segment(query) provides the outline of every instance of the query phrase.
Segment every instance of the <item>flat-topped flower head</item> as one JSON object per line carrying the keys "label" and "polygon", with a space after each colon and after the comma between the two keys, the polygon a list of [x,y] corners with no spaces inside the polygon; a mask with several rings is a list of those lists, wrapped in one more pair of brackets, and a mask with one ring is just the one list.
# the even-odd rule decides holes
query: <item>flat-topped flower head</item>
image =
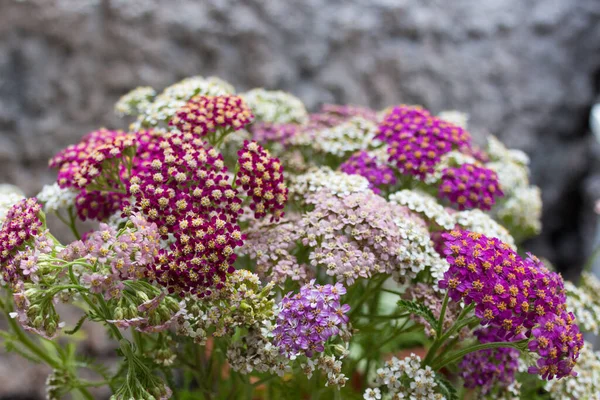
{"label": "flat-topped flower head", "polygon": [[83,189],[92,185],[98,186],[92,189],[102,189],[107,190],[114,187],[121,187],[122,174],[126,171],[126,164],[130,163],[134,152],[135,136],[121,131],[111,131],[103,129],[89,133],[79,144],[67,147],[50,160],[50,167],[59,168],[57,182],[62,188],[71,187]]}
{"label": "flat-topped flower head", "polygon": [[366,107],[350,105],[324,104],[321,108],[322,113],[343,118],[347,118],[360,117],[372,121],[377,121],[377,113],[376,111]]}
{"label": "flat-topped flower head", "polygon": [[255,218],[260,219],[271,213],[271,220],[279,220],[284,214],[283,210],[286,204],[288,197],[288,189],[284,182],[283,167],[278,159],[270,155],[268,151],[263,148],[255,142],[251,142],[245,141],[243,147],[238,152],[238,156],[239,170],[236,177],[236,183],[244,189],[251,200],[250,208],[254,211]]}
{"label": "flat-topped flower head", "polygon": [[27,245],[32,245],[36,237],[41,234],[44,226],[42,206],[35,198],[28,198],[20,201],[12,206],[0,228],[0,262],[2,277],[5,281],[15,283],[23,273],[14,263],[18,251],[23,250]]}
{"label": "flat-topped flower head", "polygon": [[191,133],[198,136],[203,137],[220,129],[228,131],[236,131],[242,129],[252,121],[254,117],[251,111],[241,97],[232,95],[223,95],[219,96],[195,96],[185,105],[178,110],[169,123],[184,133]]}
{"label": "flat-topped flower head", "polygon": [[354,174],[364,176],[370,183],[370,188],[376,193],[380,193],[380,186],[394,185],[396,182],[396,178],[394,174],[394,170],[380,161],[376,156],[372,155],[365,151],[361,151],[354,154],[340,166],[340,170],[348,174],[352,175]]}
{"label": "flat-topped flower head", "polygon": [[495,203],[497,197],[503,196],[496,173],[489,169],[472,164],[464,164],[459,167],[446,168],[443,172],[439,189],[439,197],[448,199],[452,203],[457,205],[460,210],[475,208],[489,210]]}
{"label": "flat-topped flower head", "polygon": [[388,143],[388,152],[390,161],[398,167],[402,173],[412,175],[420,179],[424,179],[426,175],[432,173],[436,164],[440,161],[441,156],[456,148],[471,148],[471,136],[462,128],[433,116],[426,110],[420,107],[402,105],[393,108],[385,117],[379,126],[379,133],[376,138]]}
{"label": "flat-topped flower head", "polygon": [[308,115],[305,107],[301,100],[290,93],[279,91],[266,90],[262,88],[256,88],[244,93],[240,95],[246,102],[255,116],[257,121],[276,124],[300,124],[305,123],[308,119]]}
{"label": "flat-topped flower head", "polygon": [[346,293],[345,287],[339,283],[332,285],[315,285],[314,280],[301,288],[299,293],[294,294],[290,292],[283,298],[279,306],[279,312],[276,326],[273,332],[275,340],[274,344],[280,348],[282,353],[289,357],[302,353],[310,358],[316,353],[323,353],[325,342],[330,338],[339,334],[341,330],[346,330],[349,318],[346,314],[350,311],[350,306],[340,304],[340,296]]}
{"label": "flat-topped flower head", "polygon": [[215,288],[220,288],[233,270],[233,263],[236,259],[235,248],[242,245],[243,236],[240,231],[237,221],[242,202],[225,168],[222,155],[204,143],[201,138],[190,133],[173,133],[163,136],[146,135],[141,138],[138,155],[141,159],[133,168],[129,193],[133,198],[133,202],[125,211],[138,210],[152,223],[156,223],[162,238],[169,241],[169,248],[161,251],[154,265],[148,272],[149,278],[157,281],[173,292],[185,293],[190,292],[201,296],[205,295]]}
{"label": "flat-topped flower head", "polygon": [[530,370],[540,374],[545,380],[568,375],[572,369],[581,346],[582,339],[573,314],[566,311],[566,299],[564,286],[561,276],[548,270],[539,259],[531,255],[525,261],[508,245],[495,238],[490,238],[474,232],[455,230],[443,236],[446,241],[444,251],[450,266],[439,286],[447,289],[450,297],[456,301],[462,300],[467,304],[475,303],[475,315],[485,324],[495,329],[499,338],[510,341],[533,337],[529,344],[530,350],[535,352],[540,356],[537,368]]}

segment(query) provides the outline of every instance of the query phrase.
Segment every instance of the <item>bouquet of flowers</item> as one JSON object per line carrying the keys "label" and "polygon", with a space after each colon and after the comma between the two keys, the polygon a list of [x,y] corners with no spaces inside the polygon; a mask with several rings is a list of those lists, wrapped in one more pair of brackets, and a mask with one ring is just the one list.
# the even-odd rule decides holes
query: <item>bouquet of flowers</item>
{"label": "bouquet of flowers", "polygon": [[[539,189],[529,183],[528,157],[490,137],[486,148],[477,148],[466,129],[466,116],[452,111],[436,117],[420,106],[398,105],[379,112],[356,106],[324,105],[319,112],[310,114],[299,99],[285,92],[256,89],[237,95],[230,84],[217,78],[191,77],[158,92],[148,86],[135,89],[119,100],[115,111],[131,122],[128,131],[98,129],[55,155],[49,165],[58,172],[56,183],[45,187],[36,198],[24,198],[15,188],[0,190],[0,266],[2,289],[0,304],[10,330],[0,332],[7,349],[53,369],[47,380],[47,398],[97,398],[110,391],[112,399],[403,399],[514,398],[599,399],[600,357],[583,338],[584,331],[597,333],[600,319],[600,281],[586,273],[578,286],[566,281],[535,255],[519,253],[519,242],[540,232],[541,197]],[[90,324],[101,324],[112,339],[118,362],[107,365],[77,355],[76,346]],[[71,237],[60,242],[48,229],[48,214],[54,214],[69,228]],[[67,307],[78,310],[79,321],[64,323],[59,313]],[[82,221],[98,221],[95,230],[81,233]]]}

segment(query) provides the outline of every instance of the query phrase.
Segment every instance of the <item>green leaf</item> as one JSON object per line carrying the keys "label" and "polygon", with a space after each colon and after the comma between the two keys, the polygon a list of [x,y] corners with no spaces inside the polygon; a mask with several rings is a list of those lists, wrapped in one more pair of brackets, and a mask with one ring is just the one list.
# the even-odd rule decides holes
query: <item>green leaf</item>
{"label": "green leaf", "polygon": [[459,399],[457,391],[453,385],[447,380],[440,375],[436,374],[435,379],[441,392],[445,396],[447,400],[457,400]]}
{"label": "green leaf", "polygon": [[422,317],[430,324],[432,328],[437,328],[438,321],[431,310],[425,305],[414,301],[404,300],[399,300],[397,304],[399,308],[404,309],[411,313]]}
{"label": "green leaf", "polygon": [[72,335],[79,331],[83,324],[87,318],[88,317],[87,314],[81,317],[73,329],[69,330],[65,330],[64,333],[68,335]]}

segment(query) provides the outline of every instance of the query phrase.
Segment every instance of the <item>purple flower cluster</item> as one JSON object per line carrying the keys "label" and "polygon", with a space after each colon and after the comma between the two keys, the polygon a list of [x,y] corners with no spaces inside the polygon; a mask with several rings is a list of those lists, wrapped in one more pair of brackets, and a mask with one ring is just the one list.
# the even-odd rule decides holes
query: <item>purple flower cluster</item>
{"label": "purple flower cluster", "polygon": [[233,263],[236,259],[235,248],[242,245],[243,236],[237,223],[242,201],[227,174],[222,155],[204,143],[201,138],[193,134],[174,133],[158,137],[148,132],[139,138],[138,162],[133,167],[129,192],[135,202],[124,211],[139,210],[151,222],[156,223],[164,240],[173,235],[169,248],[161,251],[148,272],[148,276],[174,292],[191,292],[202,296],[209,293],[212,288],[220,289],[230,273],[234,270]]}
{"label": "purple flower cluster", "polygon": [[388,147],[389,160],[397,166],[402,173],[413,175],[420,179],[424,179],[425,175],[433,172],[435,165],[440,162],[441,156],[455,149],[469,149],[471,145],[471,138],[468,132],[461,128],[431,115],[428,111],[420,107],[402,105],[393,108],[384,118],[379,127],[379,132],[376,138],[387,143]]}
{"label": "purple flower cluster", "polygon": [[252,134],[252,138],[258,142],[264,144],[270,142],[276,142],[285,146],[289,144],[290,139],[297,135],[301,130],[301,125],[290,123],[276,123],[264,122],[256,122],[252,124],[250,130]]}
{"label": "purple flower cluster", "polygon": [[282,299],[276,327],[273,332],[275,337],[274,344],[280,348],[283,354],[289,357],[302,352],[308,357],[312,357],[315,352],[323,352],[326,341],[332,337],[338,335],[341,329],[345,329],[349,319],[346,313],[350,310],[349,305],[340,305],[340,296],[346,293],[344,286],[339,283],[332,285],[315,285],[314,280],[308,284],[304,285],[297,294],[289,293]]}
{"label": "purple flower cluster", "polygon": [[445,240],[445,251],[450,267],[439,284],[439,288],[447,288],[450,298],[455,301],[463,300],[467,304],[475,303],[475,315],[481,319],[481,323],[496,329],[499,338],[511,341],[534,337],[529,347],[539,354],[538,367],[531,370],[540,374],[545,379],[570,375],[584,341],[576,324],[573,314],[566,311],[566,299],[564,285],[561,276],[548,270],[537,258],[531,256],[524,260],[508,245],[495,238],[491,238],[472,232],[456,230],[442,236]]}
{"label": "purple flower cluster", "polygon": [[503,193],[500,186],[497,174],[492,170],[472,164],[464,164],[459,167],[444,168],[438,195],[442,198],[446,198],[451,202],[458,205],[459,210],[475,208],[489,210],[494,205],[496,197],[502,197]]}
{"label": "purple flower cluster", "polygon": [[8,212],[0,230],[0,263],[2,276],[5,281],[13,284],[21,280],[32,271],[27,268],[19,268],[21,261],[17,256],[20,250],[33,243],[36,237],[40,234],[44,224],[41,218],[42,207],[34,197],[28,199],[24,199],[15,204]]}
{"label": "purple flower cluster", "polygon": [[268,213],[272,214],[271,220],[279,220],[284,214],[283,210],[286,204],[288,197],[288,190],[284,182],[283,168],[279,159],[270,156],[268,152],[255,142],[251,142],[245,141],[243,146],[238,152],[238,162],[240,167],[236,178],[236,183],[242,187],[251,199],[250,207],[254,212],[255,218],[259,219],[264,217]]}
{"label": "purple flower cluster", "polygon": [[396,183],[396,178],[394,174],[394,170],[390,167],[381,163],[376,157],[371,155],[365,151],[361,151],[354,154],[340,166],[340,170],[348,174],[354,174],[363,176],[369,181],[371,189],[376,193],[380,192],[380,186],[393,185]]}
{"label": "purple flower cluster", "polygon": [[[484,396],[490,393],[494,387],[502,389],[506,389],[514,382],[516,373],[519,365],[518,361],[520,352],[513,348],[497,348],[493,349],[485,349],[470,353],[464,357],[459,366],[460,374],[464,381],[465,387],[472,389],[479,389],[482,395]],[[480,343],[489,343],[502,341],[502,339],[497,337],[495,329],[489,328],[484,328],[476,331],[475,334]]]}

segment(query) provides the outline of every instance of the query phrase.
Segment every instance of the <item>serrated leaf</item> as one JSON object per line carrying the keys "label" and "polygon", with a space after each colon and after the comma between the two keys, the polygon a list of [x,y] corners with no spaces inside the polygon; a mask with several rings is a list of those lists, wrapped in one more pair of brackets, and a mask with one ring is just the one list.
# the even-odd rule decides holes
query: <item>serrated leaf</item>
{"label": "serrated leaf", "polygon": [[64,333],[68,335],[72,335],[79,331],[83,324],[87,318],[88,317],[87,314],[81,317],[73,329],[69,330],[65,330]]}
{"label": "serrated leaf", "polygon": [[436,374],[435,379],[436,381],[440,390],[447,400],[458,400],[458,394],[456,388],[447,380],[441,376],[437,375]]}
{"label": "serrated leaf", "polygon": [[413,314],[423,317],[433,328],[437,328],[438,321],[432,311],[428,307],[423,304],[414,301],[404,300],[399,300],[397,304],[399,308],[404,309]]}

